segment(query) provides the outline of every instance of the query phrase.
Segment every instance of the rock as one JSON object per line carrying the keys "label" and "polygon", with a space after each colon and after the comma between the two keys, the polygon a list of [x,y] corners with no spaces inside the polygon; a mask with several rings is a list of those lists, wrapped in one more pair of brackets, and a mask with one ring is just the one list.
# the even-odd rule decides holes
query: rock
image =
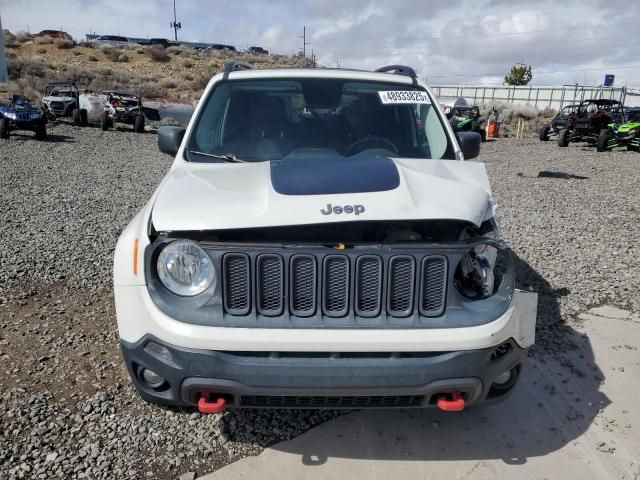
{"label": "rock", "polygon": [[188,472],[183,474],[177,479],[180,480],[195,480],[196,477],[196,473],[194,472]]}

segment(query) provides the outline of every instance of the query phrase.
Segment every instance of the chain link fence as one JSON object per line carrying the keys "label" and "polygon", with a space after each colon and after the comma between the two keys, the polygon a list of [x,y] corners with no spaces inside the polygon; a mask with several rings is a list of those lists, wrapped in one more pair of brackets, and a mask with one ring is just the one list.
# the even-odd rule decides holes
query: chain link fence
{"label": "chain link fence", "polygon": [[501,102],[527,104],[534,106],[539,109],[550,108],[558,110],[568,104],[579,103],[584,100],[593,98],[618,100],[627,106],[640,104],[640,89],[629,89],[624,87],[583,86],[579,85],[549,86],[485,86],[463,85],[434,85],[430,87],[438,98],[453,97],[462,97],[475,104],[494,101]]}

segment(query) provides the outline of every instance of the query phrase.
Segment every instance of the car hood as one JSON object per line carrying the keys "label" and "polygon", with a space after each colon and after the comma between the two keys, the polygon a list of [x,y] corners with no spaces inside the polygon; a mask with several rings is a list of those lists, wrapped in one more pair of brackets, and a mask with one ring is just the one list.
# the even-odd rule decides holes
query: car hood
{"label": "car hood", "polygon": [[446,219],[468,221],[478,226],[486,219],[492,217],[494,204],[484,164],[453,160],[387,159],[387,164],[376,162],[362,162],[356,165],[357,173],[327,167],[320,161],[314,163],[321,168],[300,168],[300,164],[280,161],[248,163],[179,163],[173,167],[158,189],[152,211],[152,224],[157,231],[206,230],[313,224],[355,221],[433,219]]}

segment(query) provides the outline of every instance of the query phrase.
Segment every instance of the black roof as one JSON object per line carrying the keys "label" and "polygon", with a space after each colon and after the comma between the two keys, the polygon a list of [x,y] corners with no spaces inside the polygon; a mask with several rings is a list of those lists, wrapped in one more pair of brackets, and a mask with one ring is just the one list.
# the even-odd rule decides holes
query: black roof
{"label": "black roof", "polygon": [[75,86],[76,84],[76,82],[72,80],[60,80],[56,81],[51,81],[46,84],[50,86],[59,85],[70,85]]}
{"label": "black roof", "polygon": [[620,102],[616,100],[606,99],[588,99],[583,101],[582,100],[581,104],[594,103],[592,104],[601,105],[615,105],[620,104]]}

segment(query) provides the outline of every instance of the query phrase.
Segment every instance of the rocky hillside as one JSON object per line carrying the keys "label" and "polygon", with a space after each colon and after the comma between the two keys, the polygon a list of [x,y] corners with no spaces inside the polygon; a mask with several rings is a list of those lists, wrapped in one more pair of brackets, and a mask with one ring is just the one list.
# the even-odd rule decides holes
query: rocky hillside
{"label": "rocky hillside", "polygon": [[13,34],[5,30],[4,35],[11,82],[8,88],[9,92],[23,94],[33,99],[40,99],[48,80],[72,79],[78,82],[79,87],[97,91],[105,89],[129,89],[148,98],[166,98],[190,100],[196,100],[211,77],[221,71],[225,63],[232,60],[239,60],[251,63],[257,68],[300,66],[303,59],[268,55],[255,55],[237,52],[216,51],[208,55],[186,47],[170,47],[166,49],[159,46],[145,47],[137,45],[123,48],[101,48],[87,42],[76,43],[65,40],[55,40],[48,38],[35,38],[23,32]]}

